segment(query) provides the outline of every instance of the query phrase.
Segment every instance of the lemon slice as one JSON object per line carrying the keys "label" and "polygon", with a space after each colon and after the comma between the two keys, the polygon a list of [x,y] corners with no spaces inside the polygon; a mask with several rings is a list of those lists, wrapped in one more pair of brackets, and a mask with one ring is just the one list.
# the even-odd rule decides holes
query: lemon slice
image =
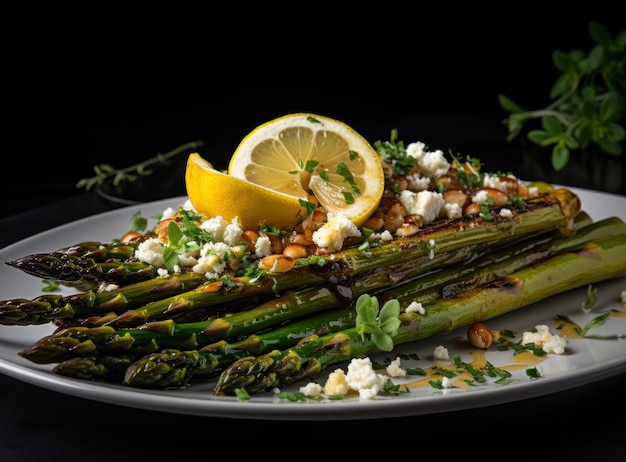
{"label": "lemon slice", "polygon": [[[357,226],[362,225],[377,208],[384,192],[384,174],[379,154],[359,133],[341,121],[315,114],[297,113],[280,117],[260,125],[243,139],[232,156],[228,169],[230,175],[293,197],[309,201],[311,193],[327,211],[334,214],[343,214]],[[269,205],[264,208],[269,212]]]}
{"label": "lemon slice", "polygon": [[263,221],[280,228],[295,226],[306,214],[297,197],[284,194],[249,182],[214,169],[212,165],[197,153],[191,153],[188,158],[185,175],[187,195],[195,210],[210,217],[220,216],[226,220],[231,221],[236,217],[244,229],[256,230]]}

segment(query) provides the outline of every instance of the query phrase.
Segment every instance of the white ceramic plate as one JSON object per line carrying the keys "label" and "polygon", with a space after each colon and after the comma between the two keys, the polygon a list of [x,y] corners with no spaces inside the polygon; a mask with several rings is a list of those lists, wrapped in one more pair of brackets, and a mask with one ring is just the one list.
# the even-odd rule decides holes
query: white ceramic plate
{"label": "white ceramic plate", "polygon": [[[484,385],[463,389],[448,389],[443,391],[424,385],[412,387],[410,393],[364,401],[354,398],[335,401],[290,401],[278,398],[271,393],[256,395],[245,402],[231,397],[216,397],[211,394],[214,382],[195,384],[183,390],[164,390],[152,391],[113,384],[70,379],[51,373],[52,365],[36,365],[20,357],[17,353],[52,331],[52,326],[0,326],[0,372],[15,378],[44,388],[79,397],[124,406],[181,414],[277,420],[309,420],[375,418],[407,416],[460,410],[503,403],[556,392],[599,380],[626,371],[626,341],[617,339],[626,333],[626,316],[612,316],[604,326],[593,330],[594,339],[569,338],[565,355],[551,355],[540,363],[527,365],[536,368],[542,373],[539,379],[531,379],[525,374],[526,366],[516,368],[512,352],[486,352],[486,359],[493,365],[510,369],[513,377],[502,385],[489,381]],[[47,252],[83,241],[107,242],[125,232],[132,214],[139,210],[146,217],[152,217],[170,206],[175,207],[185,201],[184,196],[145,204],[136,205],[101,214],[43,232],[0,250],[0,262],[10,261],[36,252]],[[491,329],[509,329],[521,333],[540,324],[546,324],[556,334],[555,316],[563,313],[582,326],[600,313],[612,309],[626,311],[620,303],[620,294],[626,287],[626,277],[597,284],[599,300],[591,313],[585,313],[580,309],[588,288],[582,287],[488,321]],[[420,359],[402,364],[425,369],[433,365],[433,351],[438,344],[447,347],[452,357],[458,355],[466,362],[472,362],[471,350],[465,340],[465,328],[454,333],[399,346],[396,352],[418,355]],[[20,297],[33,298],[41,294],[42,281],[7,265],[0,265],[0,300]],[[584,209],[595,220],[617,215],[626,221],[626,197],[570,188],[580,195]],[[418,375],[404,380],[394,379],[395,384],[423,379]],[[395,352],[374,357],[379,361],[395,357]],[[304,382],[290,386],[286,391],[297,391]],[[322,384],[328,371],[317,377]],[[337,366],[346,369],[346,364]]]}

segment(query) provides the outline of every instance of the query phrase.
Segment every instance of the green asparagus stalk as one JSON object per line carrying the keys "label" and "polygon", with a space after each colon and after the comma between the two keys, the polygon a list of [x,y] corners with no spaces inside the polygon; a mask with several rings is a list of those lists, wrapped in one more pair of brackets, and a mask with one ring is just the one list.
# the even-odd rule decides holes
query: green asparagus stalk
{"label": "green asparagus stalk", "polygon": [[85,380],[99,380],[113,382],[122,382],[126,369],[138,359],[139,355],[127,354],[117,354],[115,355],[103,355],[74,357],[58,364],[52,370],[53,373],[68,377]]}
{"label": "green asparagus stalk", "polygon": [[140,306],[177,294],[189,291],[207,281],[203,275],[192,272],[187,272],[161,277],[157,277],[134,284],[124,286],[114,290],[100,292],[93,290],[77,294],[73,294],[64,296],[59,294],[44,294],[31,300],[22,298],[0,301],[0,325],[18,325],[22,326],[44,324],[49,322],[86,316],[106,314],[113,312],[118,314],[135,306]]}
{"label": "green asparagus stalk", "polygon": [[6,263],[9,265],[35,277],[44,278],[61,282],[65,285],[77,287],[93,287],[103,282],[121,285],[152,279],[157,276],[157,268],[141,261],[127,261],[112,259],[102,262],[86,257],[77,257],[59,252],[34,254]]}
{"label": "green asparagus stalk", "polygon": [[515,219],[501,218],[496,212],[492,221],[484,221],[479,214],[465,216],[454,220],[447,220],[424,227],[418,234],[405,238],[398,238],[387,244],[363,250],[355,246],[335,253],[320,264],[319,257],[299,259],[300,267],[285,273],[267,275],[259,280],[242,277],[233,281],[234,289],[225,294],[205,293],[202,286],[188,293],[127,311],[109,324],[115,327],[126,328],[169,317],[197,308],[252,296],[269,296],[284,290],[315,284],[334,283],[339,289],[357,276],[385,271],[389,274],[387,286],[394,285],[406,280],[407,275],[414,276],[416,271],[422,271],[424,262],[439,253],[470,248],[474,246],[501,243],[557,228],[568,234],[574,231],[575,218],[580,212],[580,199],[568,189],[559,189],[527,201],[526,209],[522,211],[515,209]]}
{"label": "green asparagus stalk", "polygon": [[[577,219],[577,226],[581,228],[574,238],[561,238],[553,242],[515,254],[516,258],[512,258],[513,252],[509,250],[487,255],[476,261],[436,273],[432,273],[405,285],[380,292],[378,298],[382,302],[391,299],[407,299],[411,297],[413,301],[432,302],[436,299],[449,298],[463,291],[472,289],[540,261],[558,253],[579,248],[587,243],[621,234],[626,235],[626,224],[618,218],[609,218],[592,224],[587,216]],[[214,374],[216,370],[223,368],[238,357],[249,355],[256,356],[266,353],[268,348],[283,349],[294,345],[303,338],[302,332],[308,332],[317,328],[319,320],[335,327],[339,324],[347,328],[349,323],[355,324],[356,310],[352,307],[335,309],[295,321],[259,334],[254,334],[232,344],[224,340],[204,347],[200,351],[209,353],[212,361],[199,361],[194,364],[178,362],[176,355],[171,353],[161,357],[159,352],[138,361],[128,369],[126,384],[133,386],[158,386],[159,380],[151,379],[152,369],[144,365],[159,361],[168,361],[168,368],[185,367],[196,371],[188,375],[177,375],[189,379],[202,374]],[[457,271],[458,278],[450,277]],[[229,351],[236,353],[223,356]],[[178,386],[185,386],[187,382],[178,384]],[[452,279],[454,288],[449,288]],[[222,355],[212,355],[218,351]],[[337,322],[330,324],[334,318]]]}
{"label": "green asparagus stalk", "polygon": [[575,250],[590,242],[626,233],[626,223],[619,218],[613,216],[593,223],[587,214],[581,214],[576,218],[577,232],[573,237],[565,237],[559,232],[546,233],[543,237],[548,239],[525,244],[521,241],[518,245],[487,253],[467,264],[448,267],[420,278],[414,283],[391,287],[377,294],[380,302],[396,298],[413,296],[415,301],[424,304],[440,299],[450,298],[460,293],[516,271],[562,252]]}
{"label": "green asparagus stalk", "polygon": [[[57,250],[56,253],[61,253],[72,257],[83,258],[87,258],[97,262],[105,262],[111,259],[122,260],[127,260],[132,258],[139,244],[140,240],[134,240],[125,244],[118,242],[103,243],[96,241],[88,241],[82,242],[66,247]],[[23,257],[27,259],[29,257]]]}
{"label": "green asparagus stalk", "polygon": [[[443,333],[448,333],[477,321],[484,321],[521,308],[559,293],[603,280],[626,276],[626,235],[622,234],[591,243],[579,250],[559,254],[539,263],[485,285],[465,292],[452,298],[434,303],[425,307],[425,314],[421,315],[415,312],[403,312],[400,316],[401,326],[392,336],[394,346],[415,341]],[[368,335],[360,335],[356,326],[339,332],[318,337],[312,336],[302,341],[295,347],[284,350],[274,350],[266,355],[245,357],[237,360],[221,373],[214,394],[235,394],[238,389],[245,389],[248,394],[258,394],[299,381],[318,373],[331,365],[357,357],[364,357],[381,351]],[[412,300],[412,296],[398,299],[404,309]]]}
{"label": "green asparagus stalk", "polygon": [[[150,345],[148,351],[151,353],[163,348],[174,348],[195,349],[216,341],[245,335],[324,310],[345,306],[350,303],[352,297],[346,299],[335,292],[335,286],[327,284],[307,286],[299,290],[285,290],[280,295],[261,304],[252,309],[235,313],[229,316],[220,316],[193,323],[177,323],[172,315],[167,319],[147,322],[131,328],[114,326],[117,316],[95,326],[85,325],[62,327],[58,329],[51,335],[42,338],[20,353],[23,357],[40,364],[64,361],[76,355],[94,354],[99,351],[111,352],[116,351],[133,351],[138,348],[143,349]],[[197,300],[204,300],[214,292],[205,293],[206,285],[201,285],[197,289],[177,296],[154,302],[153,304],[168,303],[185,309]],[[376,279],[368,274],[365,283],[361,279],[354,286],[354,291],[361,293],[371,289]],[[436,258],[425,260],[424,265],[436,264],[450,256],[445,253],[439,253]],[[378,280],[387,281],[389,276],[385,271],[378,271]],[[251,296],[248,291],[239,293],[247,299]],[[469,247],[457,251],[465,254]]]}
{"label": "green asparagus stalk", "polygon": [[[46,363],[64,361],[75,355],[94,354],[98,351],[131,351],[148,347],[150,353],[162,348],[195,349],[219,340],[241,337],[321,311],[344,306],[346,302],[333,291],[324,286],[313,286],[297,291],[286,291],[282,296],[267,302],[254,309],[201,322],[177,324],[172,319],[148,323],[137,329],[116,330],[110,326],[88,327],[74,327],[60,330],[49,336],[43,338],[20,353],[24,357],[36,363]],[[530,243],[524,241],[520,243],[521,253],[512,249],[482,263],[478,260],[468,263],[468,268],[474,271],[481,270],[481,276],[461,271],[468,280],[464,284],[457,281],[456,285],[466,290],[474,284],[482,283],[498,275],[511,273],[522,266],[529,265],[559,251],[570,249],[607,235],[613,235],[621,232],[626,234],[626,226],[620,219],[607,219],[582,227],[574,237],[565,237],[557,232],[550,233],[554,242],[545,242],[535,250],[529,250]],[[435,294],[437,290],[435,283],[438,273],[431,273],[406,284],[405,294],[415,298],[416,286]],[[356,296],[369,291],[371,287],[361,285],[354,288]],[[448,272],[440,282],[440,287],[450,282],[454,273]],[[578,219],[582,224],[590,218]],[[383,291],[379,296],[389,298]],[[510,261],[508,268],[503,261]],[[490,268],[491,261],[494,269]]]}
{"label": "green asparagus stalk", "polygon": [[[136,239],[126,244],[118,242],[105,243],[94,241],[87,241],[79,243],[45,254],[33,254],[5,263],[32,276],[54,280],[66,286],[87,290],[97,286],[99,282],[126,283],[133,281],[149,279],[152,273],[149,265],[131,261],[141,239]],[[110,262],[118,262],[117,266]]]}
{"label": "green asparagus stalk", "polygon": [[184,350],[170,349],[146,355],[129,365],[126,370],[123,383],[133,387],[159,389],[173,387],[186,387],[192,379],[212,377],[235,360],[251,354],[258,355],[263,354],[275,348],[287,348],[296,344],[300,339],[313,335],[321,335],[342,330],[355,324],[356,310],[341,308],[323,312],[261,333],[251,335],[241,340],[232,342],[220,341],[197,350]]}

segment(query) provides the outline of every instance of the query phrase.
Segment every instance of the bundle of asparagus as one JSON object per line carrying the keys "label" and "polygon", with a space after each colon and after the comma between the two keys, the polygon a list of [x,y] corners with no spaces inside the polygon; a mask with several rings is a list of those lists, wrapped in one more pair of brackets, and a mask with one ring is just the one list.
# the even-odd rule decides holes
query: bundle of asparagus
{"label": "bundle of asparagus", "polygon": [[[503,175],[507,193],[482,186],[469,186],[467,172],[481,180],[483,174],[456,160],[438,186],[461,197],[468,212],[454,218],[440,217],[429,224],[405,213],[398,214],[398,189],[407,189],[407,174],[389,173],[386,197],[376,215],[384,224],[374,232],[363,227],[364,237],[347,240],[340,251],[328,251],[308,244],[306,252],[292,257],[286,250],[289,244],[303,243],[306,229],[273,230],[266,226],[241,234],[239,247],[232,245],[226,271],[218,275],[194,271],[191,266],[159,264],[138,260],[137,253],[142,244],[152,238],[179,245],[188,232],[187,250],[203,239],[214,242],[200,227],[207,219],[181,207],[174,216],[161,221],[156,229],[131,241],[85,242],[44,254],[31,255],[6,263],[29,274],[89,290],[71,295],[46,294],[32,299],[15,298],[0,301],[0,324],[14,326],[53,324],[56,329],[18,354],[36,364],[54,364],[54,373],[79,379],[113,381],[134,387],[159,389],[190,386],[196,380],[217,378],[215,394],[234,394],[241,388],[253,395],[312,376],[332,364],[381,351],[381,346],[359,330],[356,303],[361,295],[375,296],[381,303],[394,299],[400,304],[399,327],[390,335],[395,345],[424,338],[506,313],[557,293],[605,279],[626,276],[626,225],[616,217],[594,222],[583,210],[579,198],[569,189],[549,189],[534,192],[511,175]],[[254,240],[264,234],[279,250],[266,257],[255,256]],[[386,240],[380,238],[391,220],[396,235]],[[415,301],[424,304],[423,314],[406,310]],[[478,190],[484,192],[480,201],[472,199]]]}

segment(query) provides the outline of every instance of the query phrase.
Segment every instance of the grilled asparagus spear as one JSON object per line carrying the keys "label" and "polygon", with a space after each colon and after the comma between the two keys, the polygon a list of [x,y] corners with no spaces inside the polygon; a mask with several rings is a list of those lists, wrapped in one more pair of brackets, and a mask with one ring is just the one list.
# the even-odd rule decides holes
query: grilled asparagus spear
{"label": "grilled asparagus spear", "polygon": [[[164,348],[196,349],[220,340],[238,338],[322,311],[345,306],[346,302],[333,291],[324,286],[313,286],[297,291],[290,291],[251,310],[201,322],[178,324],[171,320],[152,322],[135,329],[124,329],[116,330],[110,326],[89,327],[70,327],[43,338],[20,353],[24,357],[36,363],[47,363],[65,361],[74,356],[94,355],[98,352],[129,351],[145,351],[152,353]],[[443,271],[431,273],[397,287],[379,292],[379,298],[386,299],[400,297],[423,301],[439,298],[441,293],[451,294],[466,290],[535,263],[557,253],[577,248],[607,236],[626,234],[626,224],[615,217],[583,226],[574,237],[566,237],[557,232],[550,233],[553,238],[534,247],[523,241],[517,245],[492,254],[488,254],[461,267],[455,265],[455,271]],[[370,290],[367,286],[359,286],[354,289],[357,296]]]}
{"label": "grilled asparagus spear", "polygon": [[[415,312],[405,312],[400,315],[401,326],[392,336],[394,345],[420,340],[437,334],[449,332],[477,321],[484,321],[528,305],[553,295],[585,285],[612,278],[626,276],[626,235],[622,234],[593,242],[579,250],[559,254],[544,261],[449,299],[436,302],[425,307],[425,314],[421,315]],[[262,393],[310,377],[331,365],[357,357],[363,357],[381,351],[368,335],[362,335],[354,327],[335,333],[303,339],[297,346],[286,350],[275,350],[265,355],[245,357],[237,360],[222,372],[215,389],[215,394],[235,394],[238,389],[244,389],[250,394]],[[413,297],[398,299],[404,309]]]}

